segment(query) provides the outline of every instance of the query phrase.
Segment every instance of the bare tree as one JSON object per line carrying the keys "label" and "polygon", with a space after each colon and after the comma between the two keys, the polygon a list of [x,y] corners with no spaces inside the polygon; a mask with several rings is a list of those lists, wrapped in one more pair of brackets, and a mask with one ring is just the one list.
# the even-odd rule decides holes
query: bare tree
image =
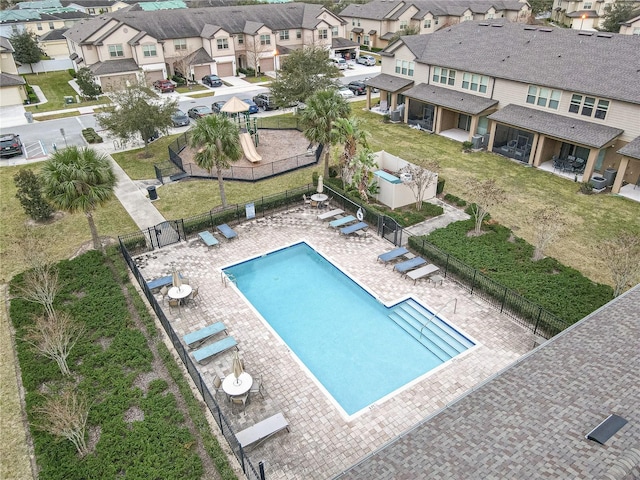
{"label": "bare tree", "polygon": [[495,179],[489,179],[482,182],[476,179],[470,179],[467,194],[472,202],[471,209],[475,222],[473,235],[477,236],[481,235],[481,231],[482,223],[488,214],[491,208],[505,201],[507,198],[506,192],[496,184]]}
{"label": "bare tree", "polygon": [[629,287],[640,281],[640,234],[628,231],[621,233],[617,236],[602,243],[600,250],[600,255],[606,263],[612,275],[614,282],[614,297],[616,297]]}
{"label": "bare tree", "polygon": [[86,427],[90,406],[85,397],[78,393],[72,389],[66,389],[60,395],[48,398],[46,402],[42,407],[38,407],[34,409],[34,413],[41,419],[41,423],[34,426],[51,434],[68,440],[72,442],[76,448],[79,455],[84,457],[88,452],[85,436]]}
{"label": "bare tree", "polygon": [[534,225],[534,229],[535,247],[533,257],[534,262],[544,258],[544,252],[549,244],[556,238],[558,234],[565,226],[566,222],[563,218],[560,209],[556,206],[548,208],[542,208],[535,211],[532,218]]}
{"label": "bare tree", "polygon": [[[255,77],[258,77],[261,64],[260,61],[261,59],[269,56],[270,53],[272,56],[276,49],[274,45],[270,44],[263,44],[260,38],[260,35],[255,35],[251,37],[247,36],[245,38],[247,45],[246,44],[247,63],[252,66],[255,72]],[[274,69],[277,69],[277,65],[274,64]]]}
{"label": "bare tree", "polygon": [[84,331],[83,326],[74,321],[69,314],[65,312],[60,312],[48,317],[41,316],[37,318],[35,324],[27,328],[24,340],[30,344],[41,354],[46,357],[56,361],[63,375],[71,375],[67,362],[70,352]]}
{"label": "bare tree", "polygon": [[439,165],[438,163],[429,160],[424,167],[419,165],[409,164],[402,168],[399,172],[408,174],[411,176],[411,180],[404,183],[412,192],[415,198],[415,206],[416,210],[420,211],[423,204],[423,198],[430,186],[437,182]]}
{"label": "bare tree", "polygon": [[21,254],[31,269],[24,274],[24,281],[17,289],[18,296],[25,300],[39,304],[43,306],[48,317],[55,316],[53,305],[56,296],[60,290],[58,271],[56,267],[49,263],[49,259],[46,255],[46,250],[44,240],[36,235],[32,229],[28,229],[20,236]]}

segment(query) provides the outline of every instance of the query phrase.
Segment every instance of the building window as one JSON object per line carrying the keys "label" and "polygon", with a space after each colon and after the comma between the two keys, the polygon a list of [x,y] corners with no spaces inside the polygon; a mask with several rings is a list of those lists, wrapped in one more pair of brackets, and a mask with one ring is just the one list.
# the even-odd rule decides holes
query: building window
{"label": "building window", "polygon": [[299,29],[297,30],[296,31],[296,39],[301,39],[302,37],[302,31],[303,30]]}
{"label": "building window", "polygon": [[318,38],[323,39],[327,39],[328,37],[328,30],[326,29],[320,29],[318,32]]}
{"label": "building window", "polygon": [[237,41],[239,45],[243,45],[244,43],[244,35],[242,34],[238,34],[237,37]]}
{"label": "building window", "polygon": [[408,25],[408,21],[406,20],[401,20],[400,23],[400,27],[399,25],[400,30],[406,30]]}
{"label": "building window", "polygon": [[332,37],[338,37],[339,33],[338,28],[338,26],[334,26],[333,28],[332,26]]}
{"label": "building window", "polygon": [[604,120],[609,107],[609,101],[605,100],[598,100],[597,106],[596,109],[594,117],[599,119]]}
{"label": "building window", "polygon": [[577,113],[579,112],[582,101],[582,97],[581,95],[573,94],[571,100],[569,108],[569,112],[572,113]]}
{"label": "building window", "polygon": [[110,57],[114,58],[119,57],[124,57],[123,46],[120,44],[117,45],[109,45],[108,48],[109,53]]}
{"label": "building window", "polygon": [[370,44],[370,36],[368,35],[364,35],[363,45],[369,46]]}
{"label": "building window", "polygon": [[284,40],[289,40],[289,30],[281,30],[279,33],[279,37],[281,41]]}
{"label": "building window", "polygon": [[361,25],[361,20],[359,17],[357,20],[357,26],[360,27]]}
{"label": "building window", "polygon": [[156,45],[154,44],[152,45],[144,45],[142,46],[143,54],[144,57],[153,57],[157,56]]}
{"label": "building window", "polygon": [[595,102],[595,98],[591,97],[585,97],[581,113],[584,116],[592,117]]}
{"label": "building window", "polygon": [[355,26],[356,24],[356,19],[354,18],[352,18],[352,26]]}
{"label": "building window", "polygon": [[561,95],[561,91],[549,89],[548,88],[533,86],[529,86],[526,102],[530,104],[536,105],[553,109],[558,109],[560,99]]}
{"label": "building window", "polygon": [[226,38],[218,38],[217,41],[217,49],[220,50],[224,50],[229,49],[228,38],[224,37]]}
{"label": "building window", "polygon": [[468,73],[463,74],[462,88],[465,89],[482,93],[486,93],[488,88],[488,77],[486,76]]}
{"label": "building window", "polygon": [[55,29],[54,22],[49,22],[49,28],[50,30],[54,30]]}
{"label": "building window", "polygon": [[405,61],[403,60],[396,60],[395,74],[396,73],[409,76],[414,76],[414,62]]}
{"label": "building window", "polygon": [[639,35],[640,37],[640,28],[634,28],[632,34],[635,35]]}
{"label": "building window", "polygon": [[426,29],[430,29],[431,27],[431,21],[432,20],[428,19],[424,21],[424,28]]}
{"label": "building window", "polygon": [[434,17],[434,24],[437,26],[439,24],[439,20],[438,17]]}
{"label": "building window", "polygon": [[592,2],[584,2],[582,10],[591,10],[592,8]]}
{"label": "building window", "polygon": [[18,29],[17,25],[11,25],[12,34],[16,34],[18,33]]}
{"label": "building window", "polygon": [[486,16],[487,19],[494,19],[495,16],[494,13],[488,13]]}
{"label": "building window", "polygon": [[95,8],[89,8],[88,11],[89,14],[95,14],[96,12],[95,13]]}
{"label": "building window", "polygon": [[178,51],[183,50],[187,50],[187,40],[185,39],[174,39],[174,50]]}
{"label": "building window", "polygon": [[37,23],[37,29],[38,31],[42,31],[43,29],[43,27],[41,23]]}
{"label": "building window", "polygon": [[472,15],[468,14],[470,15],[465,15],[463,21],[472,21],[473,19]]}
{"label": "building window", "polygon": [[270,45],[271,43],[271,39],[270,35],[260,35],[260,44],[263,45]]}
{"label": "building window", "polygon": [[438,83],[453,86],[455,83],[455,75],[457,71],[439,67],[435,67],[432,79],[434,83]]}
{"label": "building window", "polygon": [[599,119],[604,120],[608,111],[610,101],[581,95],[577,94],[573,94],[571,100],[569,108],[569,112]]}

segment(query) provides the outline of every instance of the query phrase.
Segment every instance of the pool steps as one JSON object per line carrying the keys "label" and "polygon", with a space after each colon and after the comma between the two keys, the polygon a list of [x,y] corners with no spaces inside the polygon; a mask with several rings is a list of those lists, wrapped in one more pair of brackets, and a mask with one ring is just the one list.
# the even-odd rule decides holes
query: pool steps
{"label": "pool steps", "polygon": [[[448,360],[474,345],[474,343],[462,335],[443,321],[435,317],[433,313],[410,299],[396,306],[389,315],[392,320],[418,341],[443,362]],[[429,335],[431,333],[436,335]]]}

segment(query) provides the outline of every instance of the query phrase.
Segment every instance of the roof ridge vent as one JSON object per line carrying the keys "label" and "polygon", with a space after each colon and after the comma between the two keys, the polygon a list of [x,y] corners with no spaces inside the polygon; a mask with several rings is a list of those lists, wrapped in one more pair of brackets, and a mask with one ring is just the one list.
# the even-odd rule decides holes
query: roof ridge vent
{"label": "roof ridge vent", "polygon": [[627,423],[627,420],[615,414],[611,414],[590,432],[586,436],[587,439],[595,441],[600,444],[604,445],[611,437]]}
{"label": "roof ridge vent", "polygon": [[606,38],[612,38],[613,36],[612,34],[608,33],[599,33],[598,32],[597,37]]}
{"label": "roof ridge vent", "polygon": [[539,30],[539,31],[544,32],[553,32],[553,29],[547,28],[542,28],[540,29]]}
{"label": "roof ridge vent", "polygon": [[585,36],[592,36],[593,34],[593,32],[584,31],[580,31],[579,30],[578,35]]}
{"label": "roof ridge vent", "polygon": [[498,27],[500,28],[504,25],[500,24],[491,24],[491,27]]}
{"label": "roof ridge vent", "polygon": [[533,26],[525,26],[524,29],[526,31],[536,31],[537,29],[537,27]]}
{"label": "roof ridge vent", "polygon": [[487,23],[480,23],[477,25],[482,26],[489,26],[489,24]]}

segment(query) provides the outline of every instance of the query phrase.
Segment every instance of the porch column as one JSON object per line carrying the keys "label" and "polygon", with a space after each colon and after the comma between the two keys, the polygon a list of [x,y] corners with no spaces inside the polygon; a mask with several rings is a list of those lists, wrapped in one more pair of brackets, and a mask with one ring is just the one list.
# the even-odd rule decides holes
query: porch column
{"label": "porch column", "polygon": [[408,124],[408,119],[410,104],[410,100],[407,96],[405,99],[405,105],[404,114],[403,123]]}
{"label": "porch column", "polygon": [[441,132],[442,114],[443,108],[440,106],[436,105],[435,119],[434,124],[434,128],[433,130],[435,134],[439,134]]}
{"label": "porch column", "polygon": [[[534,133],[531,150],[534,154],[530,156],[529,163],[535,167],[539,167],[542,162],[542,153],[544,145],[544,139],[547,138],[538,133]],[[540,148],[538,148],[538,143],[540,143]]]}
{"label": "porch column", "polygon": [[472,141],[472,137],[474,136],[478,126],[479,120],[479,116],[477,115],[472,115],[471,117],[470,128],[469,132],[468,141]]}
{"label": "porch column", "polygon": [[389,108],[389,110],[396,110],[397,106],[397,94],[392,94],[391,97],[391,104]]}
{"label": "porch column", "polygon": [[367,86],[366,91],[366,109],[369,110],[371,109],[371,87]]}
{"label": "porch column", "polygon": [[612,187],[612,193],[619,193],[629,162],[629,157],[623,156],[621,160],[619,165],[617,174],[614,183]]}
{"label": "porch column", "polygon": [[591,148],[590,151],[582,178],[582,182],[589,181],[594,170],[596,160],[599,154],[599,149]]}
{"label": "porch column", "polygon": [[487,147],[487,151],[492,153],[493,149],[493,146],[497,124],[495,121],[491,121],[490,124],[490,130],[489,128],[490,135]]}

